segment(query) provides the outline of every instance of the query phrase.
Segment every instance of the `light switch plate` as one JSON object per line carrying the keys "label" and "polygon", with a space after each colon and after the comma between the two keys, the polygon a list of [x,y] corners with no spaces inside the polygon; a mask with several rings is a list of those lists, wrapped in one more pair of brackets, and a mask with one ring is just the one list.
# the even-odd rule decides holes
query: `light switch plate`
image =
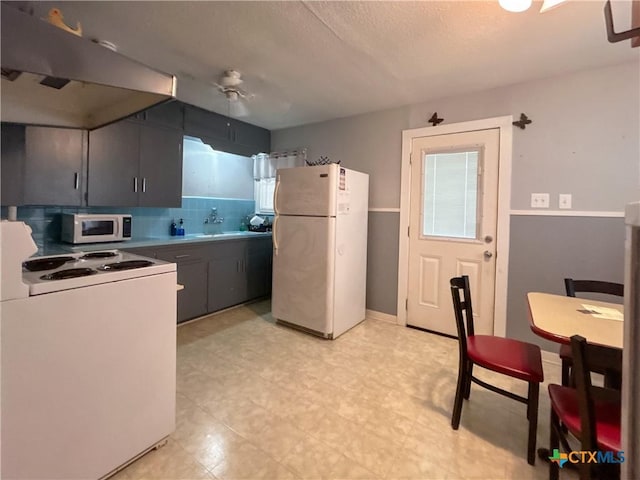
{"label": "light switch plate", "polygon": [[549,200],[550,198],[548,193],[531,193],[531,208],[549,208]]}
{"label": "light switch plate", "polygon": [[559,194],[559,196],[558,205],[559,209],[571,209],[572,207],[572,195],[570,194]]}

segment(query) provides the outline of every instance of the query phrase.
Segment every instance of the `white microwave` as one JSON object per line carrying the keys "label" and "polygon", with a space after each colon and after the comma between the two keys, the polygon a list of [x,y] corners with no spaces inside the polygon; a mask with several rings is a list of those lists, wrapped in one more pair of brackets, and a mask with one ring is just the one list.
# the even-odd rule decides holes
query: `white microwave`
{"label": "white microwave", "polygon": [[127,240],[131,240],[132,216],[124,214],[62,214],[62,228],[61,237],[62,241],[75,244],[102,242],[113,242]]}

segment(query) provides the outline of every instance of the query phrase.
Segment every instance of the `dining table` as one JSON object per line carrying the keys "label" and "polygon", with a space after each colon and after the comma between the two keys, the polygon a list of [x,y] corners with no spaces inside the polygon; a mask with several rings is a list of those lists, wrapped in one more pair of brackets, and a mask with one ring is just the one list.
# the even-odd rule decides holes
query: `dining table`
{"label": "dining table", "polygon": [[[571,344],[571,336],[578,334],[583,337],[590,343],[617,349],[623,349],[624,306],[620,304],[539,292],[529,292],[527,296],[529,311],[529,321],[531,329],[534,333],[541,337],[559,344]],[[604,384],[619,389],[621,382],[621,370],[605,374]],[[546,462],[550,462],[550,449],[542,447],[538,449],[538,457]],[[569,467],[575,466],[569,463]]]}
{"label": "dining table", "polygon": [[540,337],[561,344],[570,344],[570,337],[576,334],[582,336],[590,343],[598,344],[603,346],[622,349],[623,345],[624,307],[620,304],[539,292],[529,292],[527,296],[529,311],[529,319],[531,330]]}

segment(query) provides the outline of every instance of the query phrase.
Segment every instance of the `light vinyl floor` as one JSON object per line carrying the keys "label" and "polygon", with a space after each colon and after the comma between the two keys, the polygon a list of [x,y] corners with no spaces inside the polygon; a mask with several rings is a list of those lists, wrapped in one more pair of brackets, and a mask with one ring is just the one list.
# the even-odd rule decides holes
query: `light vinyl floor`
{"label": "light vinyl floor", "polygon": [[[547,479],[548,466],[538,459],[534,468],[526,463],[527,423],[524,405],[473,385],[470,400],[464,402],[460,430],[451,430],[450,421],[457,375],[458,347],[455,340],[371,319],[366,320],[334,341],[320,339],[274,323],[268,300],[210,316],[178,328],[176,430],[166,445],[137,460],[113,478],[122,479],[391,479]],[[544,363],[546,383],[541,387],[538,429],[538,447],[548,444],[549,404],[547,382],[559,382],[559,365]],[[474,374],[525,396],[525,383],[476,368]],[[562,470],[561,479],[577,479],[573,472]]]}

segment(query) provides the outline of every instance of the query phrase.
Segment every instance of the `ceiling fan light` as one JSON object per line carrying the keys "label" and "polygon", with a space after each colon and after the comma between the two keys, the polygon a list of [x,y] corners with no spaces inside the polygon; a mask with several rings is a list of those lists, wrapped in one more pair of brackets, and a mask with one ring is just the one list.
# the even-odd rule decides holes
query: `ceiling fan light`
{"label": "ceiling fan light", "polygon": [[500,6],[507,11],[517,13],[525,11],[531,6],[533,0],[499,0]]}
{"label": "ceiling fan light", "polygon": [[233,90],[227,90],[226,89],[225,94],[227,98],[230,102],[235,102],[239,99],[239,95],[237,91]]}
{"label": "ceiling fan light", "polygon": [[540,13],[543,13],[551,9],[556,7],[561,4],[565,2],[567,0],[544,0],[543,4],[540,10]]}

